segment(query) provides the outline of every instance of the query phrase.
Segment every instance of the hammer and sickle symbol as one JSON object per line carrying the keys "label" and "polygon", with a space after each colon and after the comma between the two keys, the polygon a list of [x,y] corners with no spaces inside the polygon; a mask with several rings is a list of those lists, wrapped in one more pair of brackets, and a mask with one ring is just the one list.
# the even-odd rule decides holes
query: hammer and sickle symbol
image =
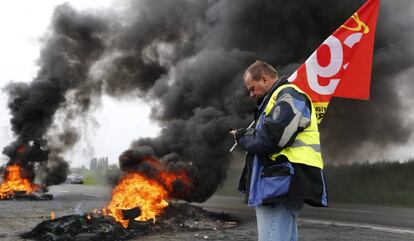
{"label": "hammer and sickle symbol", "polygon": [[358,32],[361,31],[362,27],[364,29],[363,32],[365,34],[367,34],[369,31],[369,27],[359,18],[358,13],[355,13],[352,17],[357,24],[357,26],[355,27],[350,27],[345,25],[345,24],[340,26],[342,27],[349,30]]}

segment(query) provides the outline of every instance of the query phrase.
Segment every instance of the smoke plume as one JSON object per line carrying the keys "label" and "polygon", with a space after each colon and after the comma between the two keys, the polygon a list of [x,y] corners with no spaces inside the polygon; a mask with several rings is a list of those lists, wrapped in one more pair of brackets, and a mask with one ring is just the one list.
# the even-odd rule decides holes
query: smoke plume
{"label": "smoke plume", "polygon": [[[231,155],[227,152],[233,141],[228,134],[228,128],[247,126],[252,119],[251,113],[254,103],[247,98],[243,87],[242,74],[247,66],[257,59],[264,60],[275,66],[283,75],[289,75],[339,26],[362,5],[364,1],[318,1],[314,0],[278,1],[263,0],[257,1],[218,0],[204,1],[182,0],[166,1],[156,0],[122,1],[125,6],[117,11],[78,12],[68,5],[61,5],[56,10],[39,59],[40,70],[37,78],[28,84],[12,83],[7,88],[10,98],[9,105],[12,115],[11,122],[19,144],[47,138],[47,134],[57,130],[50,127],[55,121],[57,109],[65,115],[64,121],[69,128],[80,114],[85,115],[98,101],[103,94],[116,98],[131,96],[143,99],[152,106],[152,117],[163,129],[157,138],[141,138],[132,142],[131,146],[121,156],[120,161],[125,170],[140,169],[134,162],[139,162],[148,157],[156,157],[170,169],[179,168],[189,169],[195,190],[184,199],[192,201],[203,201],[212,195],[225,178]],[[321,128],[323,151],[328,163],[352,162],[359,158],[369,158],[371,154],[395,145],[407,143],[411,136],[410,127],[413,121],[407,117],[407,106],[403,103],[410,98],[399,89],[411,89],[413,84],[406,80],[414,65],[413,33],[410,29],[414,21],[412,1],[382,0],[378,22],[372,80],[371,100],[366,102],[340,99],[333,99]],[[64,173],[54,171],[64,164],[60,154],[75,144],[80,134],[73,131],[62,131],[52,136],[61,136],[61,141],[49,143],[50,154],[43,172],[48,184],[54,184],[62,179],[49,177]]]}

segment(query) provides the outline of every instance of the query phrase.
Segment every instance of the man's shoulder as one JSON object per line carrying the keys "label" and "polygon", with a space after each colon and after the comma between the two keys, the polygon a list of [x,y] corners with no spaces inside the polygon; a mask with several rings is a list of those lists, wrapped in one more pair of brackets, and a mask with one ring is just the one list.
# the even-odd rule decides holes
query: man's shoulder
{"label": "man's shoulder", "polygon": [[274,97],[277,99],[279,99],[285,96],[289,96],[292,98],[305,101],[309,99],[308,98],[307,95],[297,90],[297,86],[296,89],[293,84],[287,83],[286,83],[282,85],[278,88],[282,88],[277,95],[277,96]]}
{"label": "man's shoulder", "polygon": [[298,108],[305,110],[306,109],[311,109],[312,103],[311,105],[311,101],[309,98],[304,92],[300,91],[295,87],[291,84],[287,83],[282,90],[281,89],[277,95],[278,96],[273,96],[275,104],[278,105],[278,103],[290,103],[290,105],[294,105]]}

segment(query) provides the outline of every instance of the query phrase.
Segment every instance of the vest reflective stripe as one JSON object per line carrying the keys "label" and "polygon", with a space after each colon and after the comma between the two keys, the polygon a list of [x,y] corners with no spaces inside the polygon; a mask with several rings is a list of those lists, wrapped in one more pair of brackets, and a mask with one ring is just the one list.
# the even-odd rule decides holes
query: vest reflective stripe
{"label": "vest reflective stripe", "polygon": [[290,146],[293,147],[300,147],[307,146],[311,148],[315,151],[317,152],[321,152],[321,149],[319,144],[307,144],[301,141],[296,139],[292,145]]}
{"label": "vest reflective stripe", "polygon": [[[278,153],[271,154],[269,157],[274,161],[280,155],[284,155],[288,158],[290,162],[303,164],[316,167],[323,169],[323,161],[321,155],[320,141],[318,128],[317,124],[317,120],[314,107],[311,101],[311,120],[310,125],[297,135],[291,146],[287,147],[283,149]],[[278,94],[282,90],[289,87],[293,88],[297,91],[306,95],[310,99],[308,95],[301,90],[296,86],[292,84],[287,84],[278,88],[272,95],[265,109],[265,114],[267,115],[276,103],[276,99]]]}

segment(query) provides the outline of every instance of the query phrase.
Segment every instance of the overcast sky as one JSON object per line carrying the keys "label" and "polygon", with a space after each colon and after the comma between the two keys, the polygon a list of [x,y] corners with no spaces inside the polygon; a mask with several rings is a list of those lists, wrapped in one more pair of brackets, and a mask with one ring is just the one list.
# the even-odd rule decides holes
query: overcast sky
{"label": "overcast sky", "polygon": [[[36,61],[39,55],[42,35],[46,32],[55,6],[67,2],[79,10],[90,8],[106,8],[111,5],[112,0],[44,0],[40,1],[20,0],[0,2],[0,27],[2,34],[0,40],[0,88],[4,87],[9,81],[31,81],[37,72]],[[101,108],[93,114],[100,127],[94,127],[96,123],[91,123],[87,133],[83,133],[82,139],[75,147],[71,153],[67,153],[66,158],[70,161],[72,166],[89,166],[89,159],[95,156],[99,157],[108,156],[110,163],[117,163],[118,157],[121,152],[127,149],[131,141],[139,137],[150,136],[156,136],[160,129],[149,121],[149,107],[139,100],[115,100],[105,97]],[[1,90],[0,97],[0,146],[1,150],[13,140],[9,122],[10,117],[7,107],[7,96]],[[1,156],[0,164],[4,163],[5,156]]]}

